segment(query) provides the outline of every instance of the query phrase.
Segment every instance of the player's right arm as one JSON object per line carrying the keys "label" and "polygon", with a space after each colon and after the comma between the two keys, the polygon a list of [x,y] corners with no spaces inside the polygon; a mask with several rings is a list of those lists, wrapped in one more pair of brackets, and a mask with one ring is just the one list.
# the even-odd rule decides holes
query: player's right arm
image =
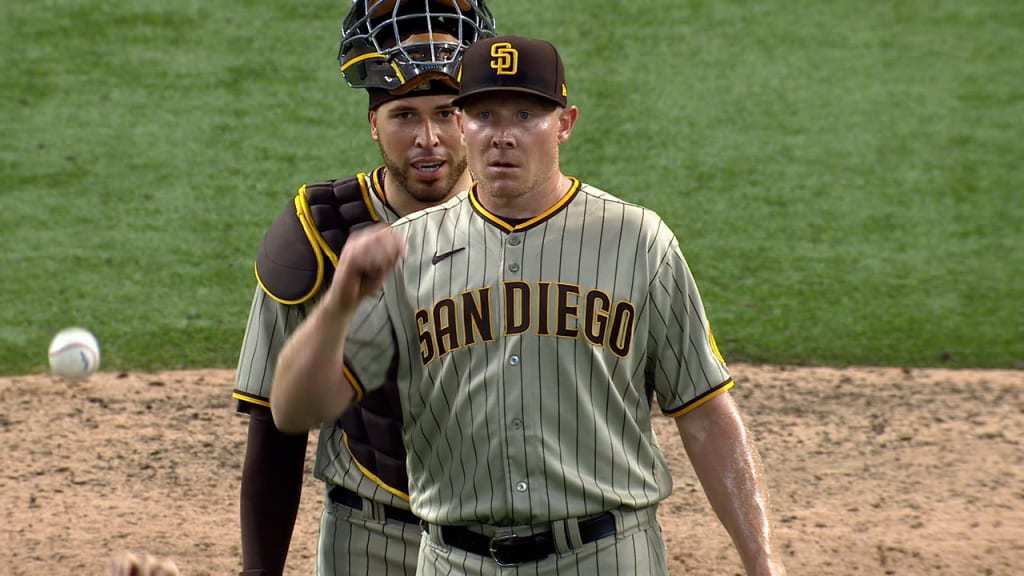
{"label": "player's right arm", "polygon": [[234,397],[239,401],[238,410],[249,415],[249,421],[240,488],[240,526],[242,553],[242,575],[281,574],[284,569],[300,501],[308,434],[284,434],[274,426],[269,405],[269,388],[276,359],[282,345],[304,316],[303,305],[286,305],[273,300],[262,288],[257,287],[248,319],[237,371]]}
{"label": "player's right arm", "polygon": [[337,419],[356,398],[357,392],[352,381],[344,375],[344,347],[350,325],[361,300],[379,290],[387,277],[397,266],[407,246],[387,225],[376,225],[352,235],[342,250],[331,284],[320,303],[286,343],[279,357],[271,392],[271,407],[275,425],[284,432],[299,433]]}

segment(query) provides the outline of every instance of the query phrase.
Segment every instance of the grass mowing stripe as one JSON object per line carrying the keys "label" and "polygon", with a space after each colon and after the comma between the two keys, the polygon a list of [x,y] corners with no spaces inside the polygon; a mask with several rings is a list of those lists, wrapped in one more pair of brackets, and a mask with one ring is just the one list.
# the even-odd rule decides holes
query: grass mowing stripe
{"label": "grass mowing stripe", "polygon": [[[616,0],[493,1],[500,30],[551,39],[566,58],[571,99],[583,108],[579,124],[562,157],[566,171],[618,195],[656,208],[676,231],[700,284],[722,350],[730,360],[797,363],[1012,367],[1024,362],[1024,237],[1021,233],[1024,143],[1024,5],[1009,0],[869,2],[758,1],[621,3]],[[266,226],[302,182],[348,175],[376,164],[377,148],[366,136],[365,94],[345,88],[334,61],[342,13],[336,2],[188,2],[63,0],[0,5],[0,49],[7,73],[0,80],[0,293],[0,374],[44,371],[46,342],[66,323],[87,324],[100,338],[108,370],[234,365],[253,287],[252,256]]]}

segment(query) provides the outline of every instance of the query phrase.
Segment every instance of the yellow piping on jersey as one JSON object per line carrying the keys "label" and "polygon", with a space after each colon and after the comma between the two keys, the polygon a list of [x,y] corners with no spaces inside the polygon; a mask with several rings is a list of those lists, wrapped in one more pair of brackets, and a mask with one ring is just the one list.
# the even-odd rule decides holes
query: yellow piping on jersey
{"label": "yellow piping on jersey", "polygon": [[364,466],[355,456],[350,447],[348,434],[343,431],[343,442],[352,459],[356,466],[364,475],[386,491],[399,498],[407,502],[410,500],[409,495],[397,489],[390,486]]}
{"label": "yellow piping on jersey", "polygon": [[574,177],[570,177],[572,182],[569,190],[550,208],[539,215],[523,223],[513,226],[500,217],[495,215],[490,212],[477,200],[476,195],[477,184],[474,182],[470,189],[469,196],[471,203],[478,212],[494,224],[509,232],[526,229],[549,217],[553,214],[557,212],[572,200],[580,186],[580,181]]}
{"label": "yellow piping on jersey", "polygon": [[665,412],[665,415],[673,418],[681,416],[691,411],[704,404],[733,387],[736,383],[730,378],[719,386],[694,402],[685,406],[678,410],[671,412]]}
{"label": "yellow piping on jersey", "polygon": [[355,393],[355,397],[352,402],[358,402],[362,400],[365,394],[365,390],[355,375],[348,366],[343,364],[342,368],[344,377],[348,380]]}
{"label": "yellow piping on jersey", "polygon": [[237,400],[269,408],[270,406],[270,402],[254,396],[241,392],[235,391],[232,395],[233,398]]}
{"label": "yellow piping on jersey", "polygon": [[708,332],[709,342],[713,352],[720,362],[725,366],[727,364],[718,347],[716,340],[714,336],[709,321],[708,326]]}

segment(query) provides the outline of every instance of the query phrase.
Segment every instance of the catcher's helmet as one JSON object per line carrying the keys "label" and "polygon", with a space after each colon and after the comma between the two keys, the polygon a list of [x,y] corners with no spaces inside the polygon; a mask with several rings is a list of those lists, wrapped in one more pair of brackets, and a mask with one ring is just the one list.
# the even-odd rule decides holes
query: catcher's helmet
{"label": "catcher's helmet", "polygon": [[484,0],[353,0],[353,6],[343,22],[339,61],[342,74],[352,88],[380,88],[396,93],[405,92],[427,80],[441,80],[457,88],[458,69],[464,49],[477,40],[495,35],[494,19]]}

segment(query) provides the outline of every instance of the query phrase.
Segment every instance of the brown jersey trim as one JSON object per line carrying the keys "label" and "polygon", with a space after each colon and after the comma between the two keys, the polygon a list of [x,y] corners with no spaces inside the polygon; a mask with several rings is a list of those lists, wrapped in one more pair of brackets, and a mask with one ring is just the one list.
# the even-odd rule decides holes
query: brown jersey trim
{"label": "brown jersey trim", "polygon": [[709,401],[715,397],[731,389],[736,384],[731,377],[721,384],[705,393],[689,403],[677,409],[662,411],[666,416],[673,417],[681,416],[693,410]]}
{"label": "brown jersey trim", "polygon": [[576,195],[580,188],[580,180],[570,176],[572,183],[568,191],[550,208],[539,215],[517,225],[512,225],[499,216],[495,215],[487,210],[477,198],[477,182],[472,183],[469,192],[469,199],[475,211],[490,223],[508,232],[522,231],[541,223],[567,206]]}
{"label": "brown jersey trim", "polygon": [[343,430],[343,443],[353,462],[363,475],[370,479],[382,489],[407,502],[410,500],[410,496],[406,493],[398,489],[393,487],[388,484],[360,462],[351,449],[349,445],[349,438],[348,433]]}

